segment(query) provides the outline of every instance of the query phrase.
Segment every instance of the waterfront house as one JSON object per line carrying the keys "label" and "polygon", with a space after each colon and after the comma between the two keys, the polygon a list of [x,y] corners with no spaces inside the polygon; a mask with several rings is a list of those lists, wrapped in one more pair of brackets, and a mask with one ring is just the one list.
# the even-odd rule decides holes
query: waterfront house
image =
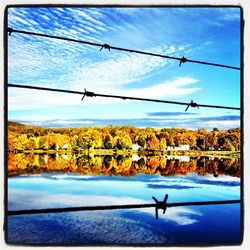
{"label": "waterfront house", "polygon": [[184,145],[177,146],[173,145],[167,146],[167,150],[190,150],[190,145],[186,144]]}
{"label": "waterfront house", "polygon": [[132,144],[132,150],[138,150],[142,147],[140,145],[136,144]]}

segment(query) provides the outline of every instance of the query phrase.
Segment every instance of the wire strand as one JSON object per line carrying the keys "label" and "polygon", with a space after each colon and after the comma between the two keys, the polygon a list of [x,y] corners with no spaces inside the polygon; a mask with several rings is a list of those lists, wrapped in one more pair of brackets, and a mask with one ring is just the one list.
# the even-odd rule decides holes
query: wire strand
{"label": "wire strand", "polygon": [[58,36],[51,35],[40,33],[32,32],[28,31],[18,30],[12,28],[8,28],[7,31],[8,33],[9,31],[9,35],[13,33],[13,32],[27,35],[31,35],[49,38],[63,40],[73,42],[80,43],[92,46],[96,46],[101,47],[100,51],[104,48],[111,50],[109,49],[111,49],[119,51],[123,51],[133,53],[141,54],[145,55],[158,57],[180,61],[179,67],[181,64],[187,62],[206,65],[220,67],[237,70],[240,70],[240,67],[236,67],[227,65],[209,62],[195,60],[191,60],[184,57],[180,58],[178,57],[174,57],[160,54],[143,51],[119,47],[117,47],[106,44],[95,43],[87,41],[84,41],[76,39]]}
{"label": "wire strand", "polygon": [[90,97],[98,97],[113,98],[117,98],[125,100],[127,99],[132,100],[144,101],[162,103],[170,104],[183,105],[187,106],[187,107],[186,111],[190,106],[199,108],[200,107],[215,108],[224,109],[239,110],[241,109],[236,107],[222,106],[214,105],[198,104],[193,102],[193,99],[190,103],[173,101],[162,100],[146,98],[135,97],[127,96],[116,95],[102,94],[91,92],[85,90],[84,92],[80,91],[76,91],[61,89],[43,87],[33,86],[28,85],[8,84],[8,87],[12,87],[21,88],[31,89],[47,91],[59,92],[75,94],[83,95],[83,96],[82,100],[85,96]]}
{"label": "wire strand", "polygon": [[196,206],[213,205],[234,204],[240,203],[242,201],[238,200],[226,200],[222,201],[210,201],[190,202],[170,203],[158,204],[160,203],[144,204],[138,204],[122,205],[118,205],[96,206],[75,207],[57,208],[39,209],[21,210],[16,210],[8,211],[8,216],[20,215],[31,214],[37,214],[58,213],[67,212],[86,211],[90,211],[107,210],[126,209],[145,208],[149,208],[154,207],[159,209],[163,209],[172,207],[189,206]]}

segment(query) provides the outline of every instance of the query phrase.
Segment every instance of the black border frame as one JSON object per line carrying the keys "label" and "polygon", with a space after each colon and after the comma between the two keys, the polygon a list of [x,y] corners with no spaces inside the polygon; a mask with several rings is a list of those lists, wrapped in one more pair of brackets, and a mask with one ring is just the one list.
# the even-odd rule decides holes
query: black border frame
{"label": "black border frame", "polygon": [[[244,240],[244,228],[245,224],[244,219],[244,153],[244,146],[244,26],[245,24],[243,8],[241,5],[228,5],[220,4],[216,5],[200,4],[147,4],[143,5],[143,4],[128,5],[124,4],[11,4],[5,6],[3,27],[4,37],[4,224],[3,226],[5,243],[10,246],[65,246],[100,247],[174,247],[204,247],[235,246],[240,246]],[[8,164],[8,153],[7,149],[8,141],[8,67],[8,34],[7,30],[8,24],[8,9],[13,8],[65,8],[137,8],[240,8],[240,84],[240,109],[241,149],[240,155],[241,157],[241,177],[240,181],[241,185],[240,192],[240,197],[241,201],[240,206],[240,240],[239,244],[197,244],[167,244],[162,243],[158,244],[149,243],[149,244],[144,243],[140,244],[86,244],[64,244],[48,243],[42,244],[38,243],[16,244],[8,242]]]}

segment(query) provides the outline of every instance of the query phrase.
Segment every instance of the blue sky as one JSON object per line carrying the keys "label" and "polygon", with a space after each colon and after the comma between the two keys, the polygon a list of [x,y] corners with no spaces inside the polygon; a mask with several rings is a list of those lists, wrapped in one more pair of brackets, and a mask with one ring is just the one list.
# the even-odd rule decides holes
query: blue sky
{"label": "blue sky", "polygon": [[[196,64],[186,63],[179,67],[179,62],[172,60],[111,50],[105,50],[99,51],[99,48],[58,40],[12,33],[8,38],[8,83],[67,89],[79,91],[86,89],[97,93],[132,96],[186,102],[193,100],[198,103],[205,104],[240,107],[240,72],[236,70],[220,68]],[[178,57],[184,56],[190,59],[212,62],[240,67],[240,8],[88,8],[9,8],[8,13],[8,27],[16,29],[67,37],[115,46],[148,51]],[[240,121],[240,112],[231,110],[200,108],[190,108],[186,113],[184,106],[102,98],[86,98],[81,102],[81,96],[68,94],[12,88],[8,88],[8,119],[29,124],[51,127],[67,127],[115,125],[131,125],[141,127],[183,127],[192,129],[201,128],[211,129],[215,127],[223,129],[239,127]]]}

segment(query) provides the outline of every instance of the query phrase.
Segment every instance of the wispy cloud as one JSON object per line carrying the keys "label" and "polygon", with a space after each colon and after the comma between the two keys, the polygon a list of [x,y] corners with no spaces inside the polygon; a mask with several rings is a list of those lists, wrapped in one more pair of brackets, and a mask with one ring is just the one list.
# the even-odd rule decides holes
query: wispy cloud
{"label": "wispy cloud", "polygon": [[198,82],[197,81],[197,80],[192,78],[184,77],[180,77],[182,78],[178,78],[175,80],[158,84],[156,84],[153,86],[145,88],[138,89],[131,91],[131,95],[135,96],[146,97],[152,97],[156,98],[161,97],[171,97],[184,96],[198,91],[202,89],[200,88],[193,88],[188,86]]}
{"label": "wispy cloud", "polygon": [[228,115],[226,116],[222,115],[224,116],[220,116],[204,117],[200,117],[199,120],[201,121],[208,122],[212,121],[210,122],[214,121],[219,122],[223,121],[221,122],[226,121],[238,121],[240,120],[240,116],[238,115]]}
{"label": "wispy cloud", "polygon": [[240,8],[220,8],[217,10],[221,13],[220,18],[226,21],[239,21],[240,17]]}
{"label": "wispy cloud", "polygon": [[209,128],[211,129],[215,127],[220,128],[233,128],[240,127],[240,119],[238,120],[233,120],[217,121],[209,121],[202,123],[203,127],[205,128]]}
{"label": "wispy cloud", "polygon": [[176,116],[180,116],[185,115],[183,116],[197,115],[197,113],[185,112],[150,112],[152,113],[147,113],[148,116],[155,116],[160,117],[171,116],[169,117]]}
{"label": "wispy cloud", "polygon": [[[53,79],[54,83],[61,86],[62,82],[65,86],[91,87],[100,91],[100,87],[111,89],[113,87],[141,80],[154,76],[164,67],[172,63],[165,59],[133,54],[103,51],[100,53],[97,48],[50,39],[39,38],[35,37],[37,43],[33,42],[34,37],[14,34],[10,41],[9,49],[11,48],[9,55],[10,57],[9,69],[10,73],[10,81],[14,81],[21,78],[18,76],[22,73],[22,81],[28,83],[35,79],[36,82],[48,85],[45,81],[49,75]],[[115,24],[109,25],[105,24],[107,15],[103,15],[101,10],[88,8],[49,8],[44,11],[37,9],[28,10],[24,8],[9,10],[9,25],[14,28],[19,28],[49,34],[81,39],[103,43],[107,40],[104,33]],[[180,45],[176,46],[171,44],[145,48],[153,53],[158,53],[170,55],[177,54],[185,49],[187,45]],[[137,39],[141,36],[141,24],[134,23],[133,27],[136,31]],[[91,51],[95,53],[86,55]],[[59,18],[62,13],[64,18]],[[113,19],[108,15],[108,20]],[[128,34],[125,39],[130,39]],[[130,23],[126,20],[125,25]],[[15,66],[20,65],[20,68]],[[119,15],[115,17],[118,19]]]}
{"label": "wispy cloud", "polygon": [[15,120],[24,124],[37,126],[50,127],[74,127],[97,126],[104,126],[113,125],[122,126],[129,125],[143,128],[147,127],[166,128],[170,127],[185,128],[193,129],[202,128],[210,129],[211,130],[215,127],[220,129],[224,129],[235,128],[240,126],[240,120],[239,116],[233,116],[233,118],[229,118],[232,116],[225,116],[211,117],[204,117],[196,115],[193,117],[188,118],[184,115],[185,116],[178,116],[174,118],[168,119],[156,117],[152,117],[130,118],[116,118],[118,119],[110,118],[98,118],[76,119],[68,119],[34,120],[29,119],[25,120]]}
{"label": "wispy cloud", "polygon": [[102,90],[112,91],[116,87],[141,80],[149,77],[153,74],[156,74],[155,70],[160,70],[163,66],[167,64],[166,60],[160,58],[156,58],[138,55],[119,54],[119,55],[115,52],[109,52],[108,58],[105,52],[106,59],[101,61],[91,62],[87,64],[82,68],[80,68],[76,71],[72,72],[73,83],[78,86],[80,85],[90,87],[96,91]]}
{"label": "wispy cloud", "polygon": [[157,184],[148,184],[147,186],[148,188],[159,189],[174,189],[179,190],[186,189],[184,190],[188,189],[192,189],[197,187],[185,185],[172,184],[168,185],[160,184],[161,185]]}

